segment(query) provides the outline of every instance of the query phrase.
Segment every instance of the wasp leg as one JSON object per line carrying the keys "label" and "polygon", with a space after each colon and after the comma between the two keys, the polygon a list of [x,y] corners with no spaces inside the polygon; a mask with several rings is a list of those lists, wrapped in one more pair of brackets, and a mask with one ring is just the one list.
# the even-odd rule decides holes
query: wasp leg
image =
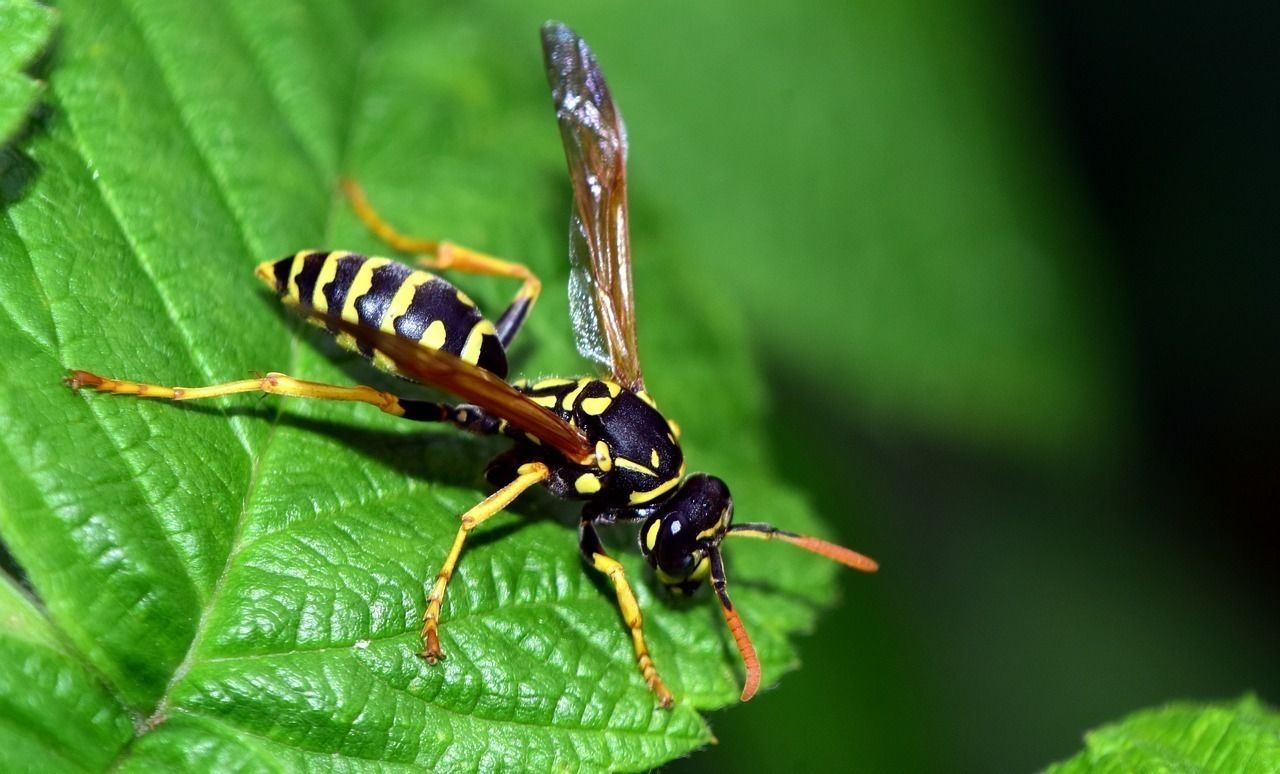
{"label": "wasp leg", "polygon": [[440,612],[447,586],[456,566],[468,535],[472,529],[508,507],[520,494],[534,485],[547,479],[550,474],[549,468],[543,462],[532,462],[520,467],[516,478],[470,509],[460,517],[461,524],[448,555],[437,576],[427,600],[427,605],[423,618],[422,636],[424,647],[421,655],[433,665],[443,658],[438,637],[438,624]]}
{"label": "wasp leg", "polygon": [[376,235],[400,252],[428,254],[417,261],[423,267],[438,270],[455,270],[473,274],[516,278],[523,281],[512,302],[495,323],[496,333],[505,350],[511,344],[541,292],[541,282],[527,266],[498,258],[444,241],[410,237],[402,234],[380,216],[368,201],[359,183],[345,178],[340,185],[360,220]]}
{"label": "wasp leg", "polygon": [[642,613],[621,564],[605,553],[593,524],[585,518],[580,524],[580,549],[584,557],[594,568],[607,576],[614,586],[618,604],[624,620],[631,633],[638,666],[647,685],[655,695],[661,708],[672,707],[673,697],[660,677],[647,648],[642,628]]}
{"label": "wasp leg", "polygon": [[301,380],[281,373],[269,373],[261,377],[201,387],[166,386],[107,378],[82,370],[72,370],[63,382],[73,389],[89,388],[106,393],[182,401],[253,392],[314,399],[360,402],[375,406],[385,413],[417,421],[448,422],[474,432],[483,433],[491,432],[495,423],[475,406],[453,407],[442,403],[405,399],[365,386],[339,386]]}

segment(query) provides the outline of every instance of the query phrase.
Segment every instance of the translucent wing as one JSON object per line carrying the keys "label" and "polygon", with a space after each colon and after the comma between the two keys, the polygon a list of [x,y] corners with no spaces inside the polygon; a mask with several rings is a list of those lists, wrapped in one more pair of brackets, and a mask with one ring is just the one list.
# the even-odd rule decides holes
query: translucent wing
{"label": "translucent wing", "polygon": [[615,380],[633,390],[644,388],[636,343],[634,303],[631,276],[625,168],[627,149],[625,128],[595,58],[585,42],[565,25],[549,21],[542,29],[544,56],[574,192],[574,211],[570,226],[570,254],[573,265],[570,294],[578,347],[584,355],[608,366]]}
{"label": "translucent wing", "polygon": [[392,360],[400,371],[416,380],[451,393],[520,429],[531,434],[572,461],[586,463],[592,459],[593,449],[584,434],[544,407],[540,406],[493,374],[445,352],[428,348],[378,329],[344,320],[334,315],[323,315],[326,322],[385,355]]}

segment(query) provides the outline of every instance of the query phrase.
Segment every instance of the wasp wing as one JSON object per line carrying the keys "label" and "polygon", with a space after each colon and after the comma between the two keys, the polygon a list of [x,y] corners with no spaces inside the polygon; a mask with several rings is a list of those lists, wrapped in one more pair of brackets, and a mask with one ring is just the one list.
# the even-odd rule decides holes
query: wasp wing
{"label": "wasp wing", "polygon": [[628,224],[625,165],[627,152],[626,130],[593,53],[579,36],[563,24],[549,22],[541,28],[544,57],[574,192],[574,210],[570,227],[570,254],[572,265],[570,296],[579,351],[588,357],[607,364],[615,380],[633,390],[644,388],[636,340]]}
{"label": "wasp wing", "polygon": [[547,409],[537,404],[493,374],[446,352],[428,348],[373,327],[345,320],[333,315],[321,315],[328,323],[388,357],[400,371],[418,381],[451,393],[539,439],[574,462],[584,464],[593,459],[593,449],[584,434]]}

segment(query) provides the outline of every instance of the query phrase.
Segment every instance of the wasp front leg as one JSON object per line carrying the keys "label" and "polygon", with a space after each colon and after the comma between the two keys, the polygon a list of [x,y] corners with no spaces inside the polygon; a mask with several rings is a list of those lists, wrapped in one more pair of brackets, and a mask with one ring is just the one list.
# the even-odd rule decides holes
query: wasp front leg
{"label": "wasp front leg", "polygon": [[621,614],[631,634],[638,667],[644,680],[662,708],[671,708],[674,698],[663,682],[651,657],[644,637],[642,614],[623,567],[619,562],[606,554],[594,526],[590,520],[585,519],[580,522],[580,549],[583,556],[594,568],[607,576],[613,585]]}
{"label": "wasp front leg", "polygon": [[360,185],[353,180],[343,179],[341,186],[358,218],[377,236],[397,251],[424,255],[417,263],[422,267],[435,270],[452,270],[486,276],[508,277],[522,280],[522,284],[509,306],[495,323],[496,334],[505,350],[511,344],[540,294],[541,282],[529,268],[519,263],[498,258],[445,241],[406,236],[380,216],[368,201]]}

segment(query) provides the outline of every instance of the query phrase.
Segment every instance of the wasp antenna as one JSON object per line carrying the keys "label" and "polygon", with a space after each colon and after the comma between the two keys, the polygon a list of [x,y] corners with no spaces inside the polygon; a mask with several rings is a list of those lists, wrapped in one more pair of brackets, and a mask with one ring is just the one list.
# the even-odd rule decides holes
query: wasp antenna
{"label": "wasp antenna", "polygon": [[728,595],[722,558],[718,549],[710,550],[712,585],[719,600],[724,617],[743,660],[746,673],[740,701],[749,701],[756,693],[760,685],[761,671],[758,656],[747,632]]}
{"label": "wasp antenna", "polygon": [[726,534],[730,536],[739,536],[767,540],[781,540],[840,563],[853,569],[868,573],[875,572],[879,569],[878,563],[869,557],[849,549],[815,537],[798,534],[778,529],[766,523],[743,523],[730,526]]}

